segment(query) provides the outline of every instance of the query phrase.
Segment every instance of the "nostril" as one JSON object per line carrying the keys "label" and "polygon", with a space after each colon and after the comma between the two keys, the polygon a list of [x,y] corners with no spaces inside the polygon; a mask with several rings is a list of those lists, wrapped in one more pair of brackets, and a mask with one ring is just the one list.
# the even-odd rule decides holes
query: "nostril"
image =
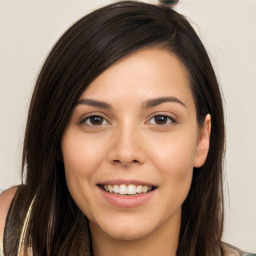
{"label": "nostril", "polygon": [[126,140],[125,138],[125,141],[120,141],[120,139],[117,143],[110,147],[109,151],[107,154],[107,160],[113,165],[127,167],[133,164],[142,164],[145,162],[145,158],[146,158],[144,149],[137,144],[128,140],[129,138]]}
{"label": "nostril", "polygon": [[114,164],[121,165],[124,167],[128,166],[133,163],[138,164],[136,163],[141,163],[139,161],[135,159],[135,160],[125,162],[125,161],[118,160],[114,160],[112,161]]}

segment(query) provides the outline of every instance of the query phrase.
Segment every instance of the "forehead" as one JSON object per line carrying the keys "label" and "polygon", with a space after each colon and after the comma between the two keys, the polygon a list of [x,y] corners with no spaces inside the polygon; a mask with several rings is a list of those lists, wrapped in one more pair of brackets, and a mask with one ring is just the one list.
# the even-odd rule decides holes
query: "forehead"
{"label": "forehead", "polygon": [[125,98],[130,97],[134,99],[138,98],[146,100],[147,98],[169,96],[173,96],[181,98],[183,100],[192,100],[192,95],[190,85],[186,68],[176,55],[168,50],[157,47],[140,50],[120,60],[111,66],[95,79],[82,94],[81,98],[103,99],[111,101],[117,98]]}

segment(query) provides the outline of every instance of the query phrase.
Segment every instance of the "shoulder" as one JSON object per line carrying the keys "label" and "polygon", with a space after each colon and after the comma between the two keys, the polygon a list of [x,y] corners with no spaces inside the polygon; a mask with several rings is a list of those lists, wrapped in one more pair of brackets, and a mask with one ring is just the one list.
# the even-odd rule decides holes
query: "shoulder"
{"label": "shoulder", "polygon": [[9,209],[12,201],[18,188],[18,186],[14,186],[16,187],[12,187],[6,190],[0,194],[0,238],[4,237],[3,236],[5,224]]}
{"label": "shoulder", "polygon": [[256,254],[246,252],[241,250],[236,247],[229,244],[223,242],[222,245],[223,251],[225,256],[256,256]]}

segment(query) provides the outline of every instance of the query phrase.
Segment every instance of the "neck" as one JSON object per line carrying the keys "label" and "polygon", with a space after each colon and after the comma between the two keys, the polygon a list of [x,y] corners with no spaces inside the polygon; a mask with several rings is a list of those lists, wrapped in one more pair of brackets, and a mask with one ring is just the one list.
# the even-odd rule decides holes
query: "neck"
{"label": "neck", "polygon": [[90,223],[90,225],[92,240],[93,256],[114,256],[112,255],[121,256],[145,256],[152,255],[171,256],[175,256],[177,252],[181,219],[181,211],[178,215],[177,212],[171,219],[164,223],[155,230],[149,234],[141,238],[133,240],[122,240],[116,239],[110,236],[103,231],[98,225],[94,223]]}

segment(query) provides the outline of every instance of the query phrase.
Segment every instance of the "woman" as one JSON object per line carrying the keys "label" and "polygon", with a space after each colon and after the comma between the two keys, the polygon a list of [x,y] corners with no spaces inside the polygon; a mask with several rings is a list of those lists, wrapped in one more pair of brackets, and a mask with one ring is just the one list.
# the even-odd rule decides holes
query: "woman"
{"label": "woman", "polygon": [[128,1],[123,1],[99,9],[86,16],[73,25],[58,41],[49,55],[39,75],[30,105],[23,154],[23,168],[26,175],[25,184],[1,194],[1,230],[5,255],[168,255],[246,255],[241,251],[221,242],[223,218],[222,164],[224,149],[224,127],[222,101],[216,77],[204,47],[189,23],[182,16],[166,6],[158,6]]}

